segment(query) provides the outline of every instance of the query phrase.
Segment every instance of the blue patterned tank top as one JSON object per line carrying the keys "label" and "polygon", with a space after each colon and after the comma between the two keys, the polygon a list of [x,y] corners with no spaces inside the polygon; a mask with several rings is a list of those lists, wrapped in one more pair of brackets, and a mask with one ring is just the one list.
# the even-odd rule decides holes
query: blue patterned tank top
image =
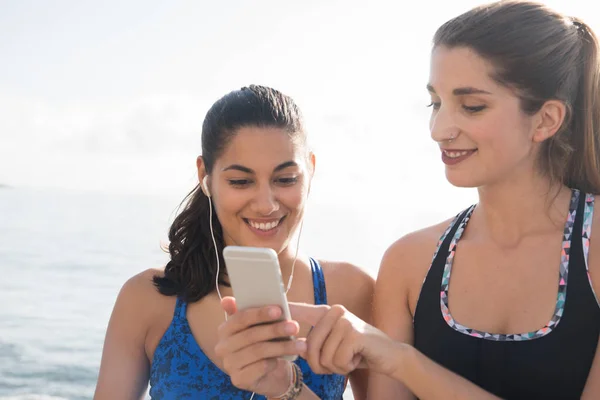
{"label": "blue patterned tank top", "polygon": [[[178,298],[176,304],[173,320],[156,348],[154,355],[150,373],[150,395],[152,399],[160,400],[191,399],[250,400],[252,393],[233,386],[228,375],[218,368],[206,355],[197,343],[194,338],[186,316],[187,303]],[[304,382],[316,395],[325,400],[341,400],[345,387],[346,378],[341,375],[320,375],[312,372],[307,362],[299,357],[296,362],[303,372]],[[315,304],[327,304],[327,298],[325,282],[321,267],[317,261],[310,258],[313,280]],[[266,400],[265,396],[255,395],[253,400]]]}

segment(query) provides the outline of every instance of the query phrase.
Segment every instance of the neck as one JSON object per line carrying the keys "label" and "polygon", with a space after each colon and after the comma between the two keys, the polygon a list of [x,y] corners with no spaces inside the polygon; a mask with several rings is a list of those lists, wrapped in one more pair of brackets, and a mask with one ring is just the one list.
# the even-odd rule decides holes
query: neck
{"label": "neck", "polygon": [[479,188],[479,203],[473,217],[483,229],[478,235],[483,234],[501,246],[514,246],[524,237],[538,233],[563,228],[569,207],[571,192],[568,188],[562,185],[552,185],[548,179],[531,170],[531,174],[521,173],[509,179]]}
{"label": "neck", "polygon": [[304,258],[301,254],[296,252],[296,247],[289,246],[279,254],[279,261],[282,277],[282,279],[285,290],[287,290],[290,277],[292,274],[297,275],[298,270],[304,262]]}

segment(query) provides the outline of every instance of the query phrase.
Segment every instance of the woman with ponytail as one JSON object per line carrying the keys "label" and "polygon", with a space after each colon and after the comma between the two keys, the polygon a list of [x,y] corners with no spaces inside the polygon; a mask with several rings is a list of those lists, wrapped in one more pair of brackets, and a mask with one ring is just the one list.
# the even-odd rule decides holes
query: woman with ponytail
{"label": "woman with ponytail", "polygon": [[[197,160],[199,184],[188,196],[183,210],[176,218],[169,231],[170,260],[163,270],[150,269],[131,278],[120,291],[108,326],[95,396],[96,400],[140,399],[150,382],[149,395],[154,399],[341,399],[348,377],[338,374],[315,374],[301,357],[291,364],[280,356],[300,354],[306,345],[304,341],[277,341],[269,340],[284,336],[306,336],[311,326],[288,321],[264,324],[266,318],[278,319],[282,311],[277,307],[270,313],[236,312],[221,251],[228,245],[267,247],[277,251],[283,280],[288,284],[288,300],[325,306],[329,303],[341,304],[369,321],[374,280],[359,268],[346,263],[323,261],[299,254],[294,236],[300,237],[303,216],[315,165],[315,156],[307,149],[306,136],[300,110],[291,98],[271,88],[253,85],[229,93],[215,103],[206,114],[202,129],[202,154]],[[365,399],[367,372],[357,370],[349,375],[355,399]],[[225,323],[224,308],[229,317]]]}
{"label": "woman with ponytail", "polygon": [[600,212],[593,212],[600,189],[600,106],[598,42],[590,27],[579,19],[567,17],[543,5],[526,1],[502,1],[477,7],[445,23],[435,33],[427,88],[431,98],[430,136],[438,145],[448,181],[455,186],[477,188],[479,201],[445,222],[411,233],[395,242],[384,255],[377,281],[374,302],[374,327],[365,324],[348,311],[295,305],[291,313],[294,319],[314,323],[305,356],[315,372],[347,373],[358,367],[368,367],[372,371],[369,387],[369,399],[488,399],[600,399],[600,305],[600,238],[592,233],[600,227]]}

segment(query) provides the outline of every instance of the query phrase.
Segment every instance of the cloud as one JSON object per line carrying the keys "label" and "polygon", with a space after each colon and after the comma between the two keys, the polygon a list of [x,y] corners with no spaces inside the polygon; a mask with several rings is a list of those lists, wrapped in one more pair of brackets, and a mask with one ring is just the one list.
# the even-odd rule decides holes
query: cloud
{"label": "cloud", "polygon": [[[53,105],[40,100],[29,98],[0,98],[0,181],[17,185],[93,188],[145,190],[146,187],[169,188],[177,185],[178,178],[168,179],[176,171],[166,172],[169,167],[179,168],[186,160],[191,172],[195,157],[200,151],[200,134],[202,121],[207,105],[202,99],[185,97],[146,97],[113,105],[83,104]],[[150,177],[157,179],[152,185]]]}
{"label": "cloud", "polygon": [[201,99],[185,97],[146,97],[119,104],[105,105],[88,103],[84,104],[70,104],[59,106],[33,99],[16,99],[0,98],[0,134],[3,142],[13,146],[22,146],[32,149],[41,149],[62,154],[97,153],[112,154],[119,153],[154,154],[166,151],[184,150],[194,146],[199,149],[201,124],[207,105]]}

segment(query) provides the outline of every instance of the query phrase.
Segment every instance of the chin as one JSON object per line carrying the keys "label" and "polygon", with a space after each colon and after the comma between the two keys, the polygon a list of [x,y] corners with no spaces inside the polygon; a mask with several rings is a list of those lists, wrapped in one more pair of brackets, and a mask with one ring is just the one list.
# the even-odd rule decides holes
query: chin
{"label": "chin", "polygon": [[452,185],[456,187],[465,188],[476,188],[482,186],[481,180],[469,175],[465,173],[460,173],[457,171],[448,171],[447,169],[446,174],[447,181]]}
{"label": "chin", "polygon": [[269,248],[273,250],[278,254],[282,252],[285,248],[285,243],[281,243],[281,240],[274,239],[270,240],[262,240],[254,238],[250,238],[250,240],[243,241],[240,245],[243,246],[252,247]]}

